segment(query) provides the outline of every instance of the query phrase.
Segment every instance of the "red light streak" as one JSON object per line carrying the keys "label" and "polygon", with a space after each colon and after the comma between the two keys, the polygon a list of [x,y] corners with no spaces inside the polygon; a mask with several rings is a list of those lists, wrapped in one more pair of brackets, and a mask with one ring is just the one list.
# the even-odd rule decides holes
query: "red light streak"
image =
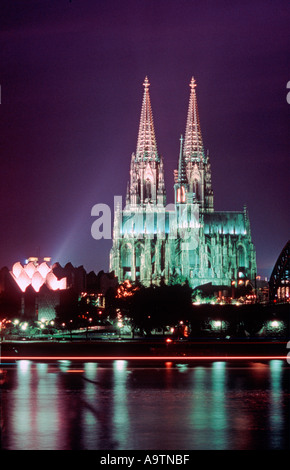
{"label": "red light streak", "polygon": [[90,361],[107,361],[124,360],[128,361],[133,360],[133,361],[140,360],[167,361],[205,361],[207,360],[212,361],[249,360],[286,360],[288,356],[264,356],[259,356],[2,356],[0,360],[55,360]]}

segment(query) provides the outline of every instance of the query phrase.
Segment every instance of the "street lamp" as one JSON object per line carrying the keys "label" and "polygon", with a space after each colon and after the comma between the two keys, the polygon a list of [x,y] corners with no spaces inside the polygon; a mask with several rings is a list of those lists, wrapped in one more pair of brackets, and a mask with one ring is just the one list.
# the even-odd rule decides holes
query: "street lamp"
{"label": "street lamp", "polygon": [[216,329],[219,329],[221,335],[222,331],[222,321],[218,320],[216,320],[215,322],[214,320],[214,325]]}
{"label": "street lamp", "polygon": [[117,326],[118,324],[119,330],[119,338],[121,338],[121,329],[123,326],[123,325],[122,321],[118,321]]}

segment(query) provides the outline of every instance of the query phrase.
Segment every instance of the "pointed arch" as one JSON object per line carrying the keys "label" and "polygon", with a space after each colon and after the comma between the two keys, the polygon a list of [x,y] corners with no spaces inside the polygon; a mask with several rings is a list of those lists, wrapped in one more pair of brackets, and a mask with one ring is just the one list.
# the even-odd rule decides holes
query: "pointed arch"
{"label": "pointed arch", "polygon": [[247,258],[246,254],[246,250],[243,244],[241,243],[240,242],[237,246],[237,264],[239,268],[246,268],[247,266],[246,267],[247,261],[246,263]]}
{"label": "pointed arch", "polygon": [[132,244],[130,243],[126,243],[122,245],[121,250],[121,266],[124,268],[129,268],[131,267],[132,253]]}

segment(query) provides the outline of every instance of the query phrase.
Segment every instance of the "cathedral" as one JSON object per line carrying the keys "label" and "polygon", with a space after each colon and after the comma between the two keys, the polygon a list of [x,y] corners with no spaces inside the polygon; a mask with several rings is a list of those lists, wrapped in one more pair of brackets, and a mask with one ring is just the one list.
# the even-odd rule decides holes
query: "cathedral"
{"label": "cathedral", "polygon": [[114,214],[113,245],[110,254],[110,268],[122,283],[125,280],[138,281],[146,286],[162,282],[166,284],[187,282],[193,288],[207,284],[215,286],[230,286],[237,285],[244,280],[253,281],[256,275],[256,254],[251,238],[250,223],[246,207],[241,211],[215,211],[211,174],[211,166],[209,156],[204,149],[197,104],[196,83],[193,77],[190,83],[190,93],[185,135],[180,137],[180,149],[177,161],[177,168],[174,172],[174,203],[167,204],[164,177],[164,161],[157,148],[149,89],[150,84],[147,77],[143,83],[144,89],[136,152],[131,155],[129,182],[128,182],[125,207],[117,207]]}

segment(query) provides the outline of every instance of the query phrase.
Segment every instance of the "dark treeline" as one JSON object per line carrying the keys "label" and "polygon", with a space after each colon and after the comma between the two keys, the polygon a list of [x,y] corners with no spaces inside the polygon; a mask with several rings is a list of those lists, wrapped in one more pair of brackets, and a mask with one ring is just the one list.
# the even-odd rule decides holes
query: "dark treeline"
{"label": "dark treeline", "polygon": [[145,287],[141,286],[130,295],[115,300],[115,307],[120,309],[122,313],[128,316],[131,320],[133,329],[139,329],[146,334],[150,334],[151,329],[159,329],[163,330],[169,325],[177,325],[181,322],[190,326],[191,335],[196,336],[202,335],[204,331],[211,321],[222,321],[226,326],[223,333],[228,335],[237,336],[245,336],[245,331],[250,335],[255,335],[267,323],[275,320],[283,322],[283,332],[289,332],[290,304],[243,304],[239,305],[231,304],[220,305],[207,303],[198,305],[192,304],[192,289],[187,285],[177,285],[168,285]]}

